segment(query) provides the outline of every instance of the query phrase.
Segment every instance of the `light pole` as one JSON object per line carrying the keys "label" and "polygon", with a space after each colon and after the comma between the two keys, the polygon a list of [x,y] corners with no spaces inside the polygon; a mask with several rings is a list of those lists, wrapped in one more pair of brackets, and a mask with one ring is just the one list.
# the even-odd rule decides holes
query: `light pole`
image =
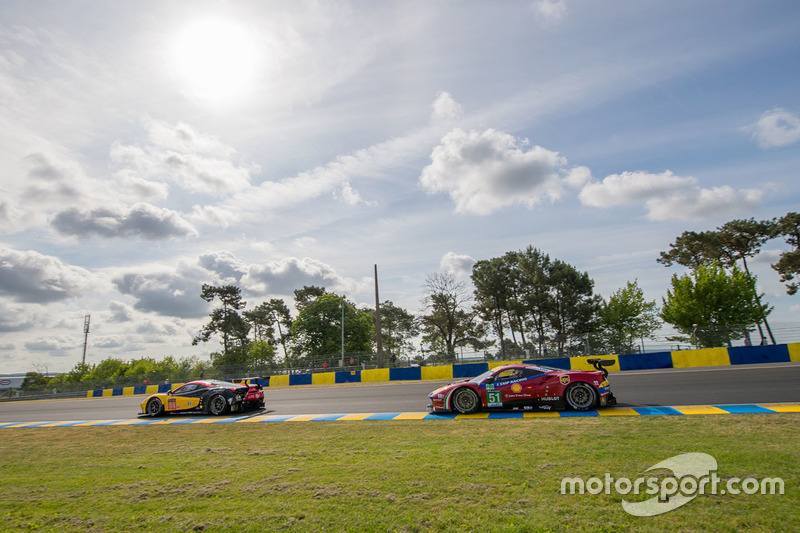
{"label": "light pole", "polygon": [[376,340],[377,362],[377,368],[383,368],[383,358],[382,337],[381,326],[380,307],[378,287],[377,263],[374,267],[375,295],[375,318]]}
{"label": "light pole", "polygon": [[84,343],[83,350],[82,365],[85,365],[87,347],[88,341],[88,337],[90,330],[90,314],[85,315],[84,328]]}
{"label": "light pole", "polygon": [[280,321],[273,310],[272,315],[277,325],[278,330],[281,343],[283,347],[285,368],[288,370],[289,368],[289,362],[285,344],[284,341]]}
{"label": "light pole", "polygon": [[344,346],[344,298],[342,298],[341,303],[341,353],[340,368],[344,368],[344,353],[345,355]]}

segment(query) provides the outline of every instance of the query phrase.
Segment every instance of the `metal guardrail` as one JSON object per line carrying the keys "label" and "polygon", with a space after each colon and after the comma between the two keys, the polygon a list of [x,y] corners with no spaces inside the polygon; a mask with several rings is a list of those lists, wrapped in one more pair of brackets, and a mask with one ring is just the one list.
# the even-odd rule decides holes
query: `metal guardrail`
{"label": "metal guardrail", "polygon": [[18,395],[4,395],[0,396],[0,403],[7,402],[29,401],[40,400],[65,399],[86,398],[86,390],[83,391],[72,391],[53,393],[27,393]]}

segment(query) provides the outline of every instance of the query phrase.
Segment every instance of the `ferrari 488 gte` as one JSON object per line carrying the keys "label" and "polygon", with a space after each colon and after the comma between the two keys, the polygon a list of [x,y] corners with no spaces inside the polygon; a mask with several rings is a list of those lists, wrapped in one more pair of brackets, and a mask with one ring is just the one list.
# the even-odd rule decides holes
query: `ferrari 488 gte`
{"label": "ferrari 488 gte", "polygon": [[169,392],[154,394],[145,399],[141,404],[141,414],[151,416],[160,416],[166,414],[178,412],[192,412],[219,415],[264,407],[264,396],[261,385],[253,384],[249,385],[239,384],[216,380],[199,380],[186,383]]}
{"label": "ferrari 488 gte", "polygon": [[607,380],[608,371],[603,367],[613,364],[614,360],[588,359],[597,371],[573,371],[529,364],[509,364],[492,369],[471,379],[452,383],[437,389],[429,394],[428,410],[434,413],[452,411],[467,414],[483,409],[548,410],[567,408],[578,411],[587,411],[599,406],[615,405],[616,401]]}

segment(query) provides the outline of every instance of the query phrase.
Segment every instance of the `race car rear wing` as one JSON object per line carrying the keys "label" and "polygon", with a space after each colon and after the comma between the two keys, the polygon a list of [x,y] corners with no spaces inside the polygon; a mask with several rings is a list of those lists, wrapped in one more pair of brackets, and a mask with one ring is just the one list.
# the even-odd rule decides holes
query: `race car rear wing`
{"label": "race car rear wing", "polygon": [[596,369],[602,373],[604,378],[608,378],[608,370],[604,367],[613,365],[616,361],[615,360],[607,359],[591,358],[586,361]]}

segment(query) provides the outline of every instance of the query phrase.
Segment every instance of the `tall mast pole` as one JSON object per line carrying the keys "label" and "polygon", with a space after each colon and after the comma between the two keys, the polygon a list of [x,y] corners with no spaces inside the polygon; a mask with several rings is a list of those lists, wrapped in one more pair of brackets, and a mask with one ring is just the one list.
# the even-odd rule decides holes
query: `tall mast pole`
{"label": "tall mast pole", "polygon": [[377,263],[374,266],[375,292],[375,320],[376,338],[377,360],[377,368],[383,368],[383,359],[382,338],[381,329],[380,306],[378,284]]}
{"label": "tall mast pole", "polygon": [[84,333],[85,337],[84,340],[83,353],[82,364],[85,365],[88,340],[88,336],[90,329],[90,314],[85,315],[84,328]]}

